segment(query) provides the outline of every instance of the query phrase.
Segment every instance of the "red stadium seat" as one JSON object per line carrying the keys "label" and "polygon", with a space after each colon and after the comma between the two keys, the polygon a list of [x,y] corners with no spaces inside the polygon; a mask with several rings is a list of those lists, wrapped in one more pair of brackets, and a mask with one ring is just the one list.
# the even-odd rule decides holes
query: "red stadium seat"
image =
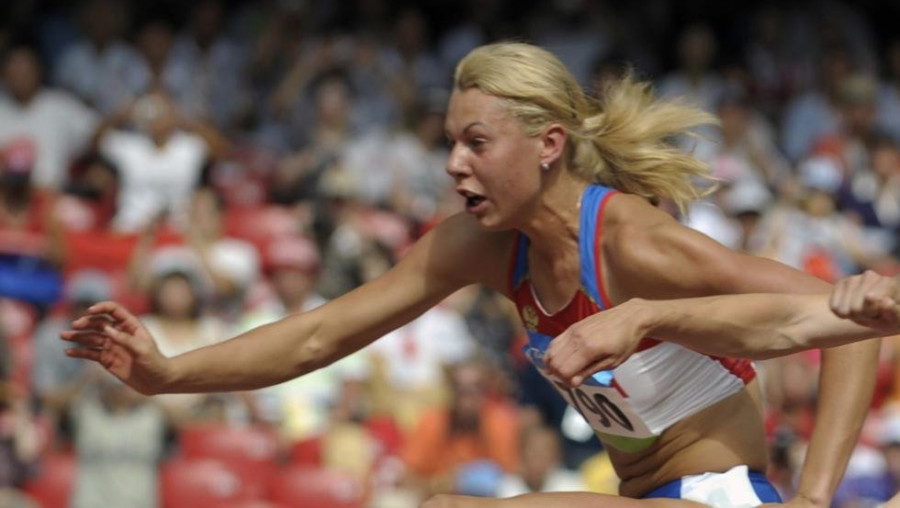
{"label": "red stadium seat", "polygon": [[48,455],[42,459],[38,476],[27,481],[24,487],[25,492],[41,506],[45,508],[68,508],[74,485],[77,468],[77,461],[73,455],[64,454]]}
{"label": "red stadium seat", "polygon": [[364,424],[371,436],[375,439],[379,446],[379,454],[381,457],[394,455],[398,455],[403,445],[403,436],[400,429],[392,417],[375,417],[367,420]]}
{"label": "red stadium seat", "polygon": [[244,501],[239,501],[226,503],[218,505],[216,508],[294,508],[286,505],[279,504],[266,500],[246,500]]}
{"label": "red stadium seat", "polygon": [[274,432],[264,428],[254,427],[237,427],[225,425],[200,425],[184,428],[179,435],[179,442],[182,455],[187,459],[210,458],[233,462],[245,462],[260,463],[273,461],[277,457],[278,451],[278,438]]}
{"label": "red stadium seat", "polygon": [[365,503],[365,491],[359,480],[349,474],[304,466],[290,466],[278,472],[274,479],[272,487],[272,498],[275,502],[298,508],[361,508]]}
{"label": "red stadium seat", "polygon": [[238,470],[224,462],[211,459],[175,459],[164,464],[161,470],[160,482],[162,505],[166,508],[190,508],[227,505],[233,503],[254,501],[260,498],[260,488],[252,481],[248,481]]}
{"label": "red stadium seat", "polygon": [[270,205],[270,206],[234,208],[226,210],[224,225],[226,234],[252,242],[261,247],[273,238],[298,234],[298,222],[294,213],[288,208]]}
{"label": "red stadium seat", "polygon": [[321,466],[322,462],[322,442],[321,437],[317,436],[296,442],[290,448],[290,462],[295,465],[301,465],[315,467]]}

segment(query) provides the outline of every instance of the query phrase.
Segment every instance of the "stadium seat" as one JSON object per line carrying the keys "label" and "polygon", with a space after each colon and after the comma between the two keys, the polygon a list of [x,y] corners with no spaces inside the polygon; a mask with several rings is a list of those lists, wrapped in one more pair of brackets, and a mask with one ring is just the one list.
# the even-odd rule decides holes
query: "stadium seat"
{"label": "stadium seat", "polygon": [[262,248],[270,239],[297,233],[298,224],[296,216],[288,208],[277,206],[261,206],[257,207],[246,207],[227,209],[224,221],[225,234],[253,242]]}
{"label": "stadium seat", "polygon": [[291,445],[289,454],[290,456],[290,461],[293,465],[304,466],[317,467],[322,465],[322,438],[318,436],[299,441]]}
{"label": "stadium seat", "polygon": [[28,480],[24,486],[24,491],[41,506],[45,508],[68,508],[74,486],[77,469],[77,462],[75,456],[68,454],[52,454],[41,459],[40,468],[37,476]]}
{"label": "stadium seat", "polygon": [[297,508],[361,508],[365,503],[365,492],[362,485],[354,476],[339,472],[305,466],[298,466],[294,465],[281,470],[276,474],[272,487],[272,500],[278,503]]}
{"label": "stadium seat", "polygon": [[237,469],[224,462],[212,459],[173,459],[162,466],[160,478],[161,500],[164,508],[194,508],[204,506],[219,506],[242,502],[247,502],[261,499],[261,494],[264,490],[255,485],[255,480],[250,481]]}
{"label": "stadium seat", "polygon": [[233,462],[265,462],[274,460],[278,453],[278,439],[275,433],[265,428],[253,427],[238,427],[226,425],[198,425],[184,428],[179,434],[179,444],[182,456],[189,459],[210,458]]}

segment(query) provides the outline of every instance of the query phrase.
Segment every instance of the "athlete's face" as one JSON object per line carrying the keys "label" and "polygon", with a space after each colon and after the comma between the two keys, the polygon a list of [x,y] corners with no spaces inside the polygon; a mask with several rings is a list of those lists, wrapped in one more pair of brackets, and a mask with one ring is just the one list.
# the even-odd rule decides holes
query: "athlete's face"
{"label": "athlete's face", "polygon": [[527,136],[519,124],[506,109],[501,99],[473,89],[457,90],[451,95],[445,126],[446,133],[451,149],[446,170],[455,181],[456,189],[466,200],[466,211],[476,217],[483,226],[489,229],[507,229],[516,227],[528,215],[528,210],[536,204],[541,191],[540,160],[541,138]]}

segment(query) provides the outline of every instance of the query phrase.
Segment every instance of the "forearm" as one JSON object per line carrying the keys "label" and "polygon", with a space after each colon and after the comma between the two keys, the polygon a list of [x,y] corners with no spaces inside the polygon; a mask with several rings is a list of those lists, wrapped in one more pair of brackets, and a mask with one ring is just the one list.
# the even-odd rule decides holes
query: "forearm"
{"label": "forearm", "polygon": [[324,341],[317,335],[320,320],[315,312],[290,316],[278,322],[256,328],[227,341],[200,349],[172,358],[169,363],[168,378],[164,383],[163,392],[186,393],[249,390],[277,384],[307,373],[327,363],[330,355]]}
{"label": "forearm", "polygon": [[879,351],[880,340],[862,342],[823,351],[816,424],[808,449],[798,488],[798,494],[820,506],[828,506],[840,481],[849,458],[857,442],[871,399],[875,382],[876,364]]}
{"label": "forearm", "polygon": [[835,317],[828,307],[828,295],[743,294],[677,300],[641,301],[635,303],[647,337],[673,342],[706,354],[762,359],[780,356],[808,349],[833,347],[887,334]]}

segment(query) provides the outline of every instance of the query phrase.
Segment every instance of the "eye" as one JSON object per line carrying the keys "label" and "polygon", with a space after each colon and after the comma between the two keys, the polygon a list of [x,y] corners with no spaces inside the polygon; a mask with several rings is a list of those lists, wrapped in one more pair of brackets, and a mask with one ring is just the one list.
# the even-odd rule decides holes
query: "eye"
{"label": "eye", "polygon": [[473,138],[468,141],[469,146],[474,150],[477,150],[481,148],[486,144],[486,140],[482,138]]}

